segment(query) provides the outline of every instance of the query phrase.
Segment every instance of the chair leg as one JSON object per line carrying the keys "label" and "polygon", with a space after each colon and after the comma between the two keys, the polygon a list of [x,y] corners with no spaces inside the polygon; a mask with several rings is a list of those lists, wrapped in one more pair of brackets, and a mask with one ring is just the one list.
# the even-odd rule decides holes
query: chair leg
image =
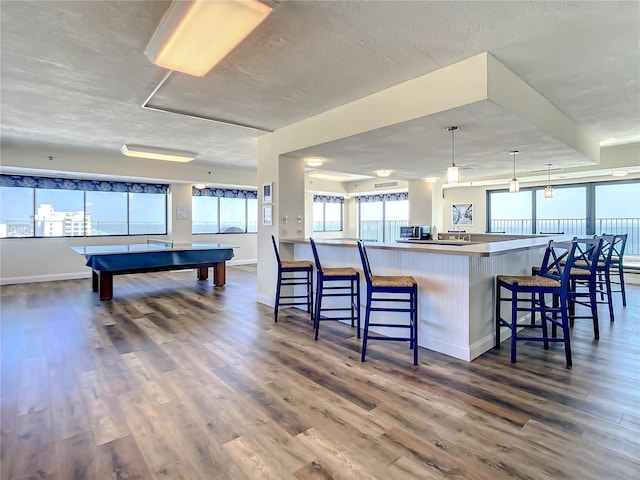
{"label": "chair leg", "polygon": [[614,320],[613,299],[612,294],[611,280],[610,276],[609,269],[607,268],[604,273],[605,273],[605,279],[607,299],[610,317],[610,321],[613,322]]}
{"label": "chair leg", "polygon": [[501,337],[501,320],[500,322],[501,314],[501,302],[500,297],[501,287],[497,282],[495,287],[496,291],[495,298],[495,348],[500,349]]}
{"label": "chair leg", "polygon": [[618,267],[619,282],[621,290],[623,304],[626,308],[627,303],[626,302],[626,294],[625,289],[624,278],[623,267],[621,263],[620,263]]}
{"label": "chair leg", "polygon": [[351,327],[352,329],[354,327],[355,311],[354,299],[355,295],[355,285],[354,287],[355,280],[351,279],[353,280],[350,280],[350,295],[351,313],[350,317]]}
{"label": "chair leg", "polygon": [[307,271],[307,306],[310,317],[311,322],[315,321],[314,320],[313,299],[313,274],[311,271]]}
{"label": "chair leg", "polygon": [[317,285],[316,302],[316,306],[314,318],[314,328],[315,332],[314,339],[317,340],[318,338],[319,329],[320,317],[322,298],[322,292],[323,282],[318,278]]}
{"label": "chair leg", "polygon": [[591,312],[593,323],[594,333],[594,337],[596,340],[599,339],[599,323],[597,307],[597,297],[596,292],[597,288],[595,282],[589,282],[590,298],[590,302]]}
{"label": "chair leg", "polygon": [[371,291],[367,288],[367,295],[365,317],[365,323],[364,328],[362,345],[361,362],[365,361],[366,352],[368,336],[369,325],[372,295]]}
{"label": "chair leg", "polygon": [[517,305],[518,301],[516,292],[512,292],[512,304],[511,313],[512,317],[511,322],[511,363],[516,363],[516,354],[517,332]]}
{"label": "chair leg", "polygon": [[361,328],[360,305],[360,287],[359,274],[356,281],[356,296],[355,300],[356,304],[355,308],[356,310],[356,319],[357,335],[357,339],[361,339]]}
{"label": "chair leg", "polygon": [[277,281],[276,296],[274,308],[274,322],[277,323],[278,317],[279,303],[280,299],[281,285],[281,272],[279,272],[278,275]]}
{"label": "chair leg", "polygon": [[412,323],[411,330],[412,328],[413,345],[414,353],[413,351],[414,361],[414,365],[418,365],[418,304],[417,285],[416,285],[411,295],[412,302],[411,323]]}
{"label": "chair leg", "polygon": [[543,293],[539,293],[539,302],[541,311],[540,312],[542,333],[545,340],[543,342],[543,346],[545,350],[549,350],[548,333],[548,327],[547,323],[548,313],[546,307],[545,299]]}
{"label": "chair leg", "polygon": [[563,293],[561,296],[560,303],[562,307],[561,309],[562,323],[563,331],[565,348],[566,364],[567,368],[572,368],[572,359],[570,341],[570,332],[568,318],[568,314],[566,306],[567,298]]}

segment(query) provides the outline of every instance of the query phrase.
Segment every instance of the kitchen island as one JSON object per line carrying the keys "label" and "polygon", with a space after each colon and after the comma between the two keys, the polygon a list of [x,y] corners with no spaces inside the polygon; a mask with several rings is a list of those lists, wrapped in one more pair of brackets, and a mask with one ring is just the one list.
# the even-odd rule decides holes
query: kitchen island
{"label": "kitchen island", "polygon": [[[550,238],[546,236],[499,236],[482,242],[480,236],[474,235],[471,241],[466,242],[455,239],[449,245],[448,238],[444,241],[422,241],[411,243],[366,243],[370,264],[375,275],[412,275],[418,283],[419,339],[420,346],[464,360],[470,361],[492,348],[495,344],[494,315],[494,298],[495,278],[497,274],[520,275],[530,274],[531,267],[541,263],[544,250]],[[316,240],[323,267],[350,266],[363,271],[355,239]],[[281,254],[286,259],[314,261],[308,239],[300,238],[280,239]],[[366,292],[364,281],[360,291]],[[507,328],[503,338],[507,338]]]}

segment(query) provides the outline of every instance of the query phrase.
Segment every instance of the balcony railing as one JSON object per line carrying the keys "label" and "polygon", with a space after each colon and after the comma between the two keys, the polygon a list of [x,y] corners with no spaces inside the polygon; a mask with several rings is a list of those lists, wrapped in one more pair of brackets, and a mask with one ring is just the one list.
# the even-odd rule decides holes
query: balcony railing
{"label": "balcony railing", "polygon": [[[640,256],[640,218],[601,218],[596,220],[595,227],[595,233],[599,235],[604,234],[628,234],[625,255]],[[586,235],[587,227],[585,219],[567,218],[559,219],[537,220],[535,233],[562,233],[573,236],[581,236]],[[504,232],[510,234],[532,234],[531,220],[511,219],[491,220],[490,231],[495,232]]]}
{"label": "balcony railing", "polygon": [[360,232],[359,237],[366,241],[389,242],[394,242],[398,240],[401,226],[408,226],[408,221],[360,221]]}

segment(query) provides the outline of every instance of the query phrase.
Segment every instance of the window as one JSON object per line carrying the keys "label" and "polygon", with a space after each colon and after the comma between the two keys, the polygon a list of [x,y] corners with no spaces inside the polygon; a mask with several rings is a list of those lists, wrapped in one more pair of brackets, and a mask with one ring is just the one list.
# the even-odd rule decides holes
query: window
{"label": "window", "polygon": [[128,226],[127,217],[127,208],[128,194],[123,192],[92,192],[86,192],[87,236],[114,235],[126,235]]}
{"label": "window", "polygon": [[257,192],[248,190],[236,190],[216,188],[208,188],[200,189],[194,188],[192,192],[192,234],[244,233],[257,233]]}
{"label": "window", "polygon": [[359,207],[359,237],[364,240],[386,242],[395,242],[399,237],[400,227],[408,225],[409,212],[408,193],[404,193],[377,195],[371,195],[356,197]]}
{"label": "window", "polygon": [[489,209],[488,207],[490,221],[488,231],[491,232],[502,232],[510,234],[530,234],[532,231],[532,212],[531,191],[526,190],[522,190],[517,193],[503,192],[491,192],[489,199]]}
{"label": "window", "polygon": [[320,232],[341,231],[343,228],[343,212],[344,198],[337,196],[314,195],[313,202],[313,232]]}
{"label": "window", "polygon": [[0,238],[34,237],[34,188],[6,187],[0,187]]}
{"label": "window", "polygon": [[0,237],[49,237],[166,234],[166,185],[143,184],[123,182],[111,182],[10,175],[0,175],[0,218]]}
{"label": "window", "polygon": [[166,234],[167,203],[166,200],[166,195],[149,193],[129,193],[129,235],[141,235]]}
{"label": "window", "polygon": [[488,210],[487,227],[489,232],[522,233],[551,233],[562,232],[567,235],[576,236],[599,234],[628,234],[624,263],[628,264],[628,256],[640,256],[640,204],[637,200],[640,196],[640,180],[622,181],[599,182],[554,186],[552,198],[544,198],[544,187],[536,187],[522,190],[518,193],[510,193],[503,191],[487,191]]}
{"label": "window", "polygon": [[246,233],[246,199],[242,198],[229,198],[223,197],[219,199],[220,211],[220,233]]}
{"label": "window", "polygon": [[586,187],[582,186],[577,187],[560,187],[554,188],[553,194],[553,198],[545,198],[543,189],[536,189],[536,233],[562,233],[575,236],[586,236],[587,209],[586,198]]}

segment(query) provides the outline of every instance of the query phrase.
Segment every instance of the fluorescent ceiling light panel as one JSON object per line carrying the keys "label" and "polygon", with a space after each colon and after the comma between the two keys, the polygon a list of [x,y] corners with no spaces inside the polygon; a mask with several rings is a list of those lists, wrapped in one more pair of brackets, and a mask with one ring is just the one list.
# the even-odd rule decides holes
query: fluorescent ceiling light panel
{"label": "fluorescent ceiling light panel", "polygon": [[174,1],[165,14],[145,50],[145,55],[155,64],[161,67],[199,77],[204,76],[263,22],[272,11],[272,7],[256,0],[193,0],[191,1]]}
{"label": "fluorescent ceiling light panel", "polygon": [[131,157],[151,159],[186,163],[192,161],[197,155],[196,153],[183,151],[137,145],[130,145],[126,144],[122,146],[121,151],[123,155]]}

